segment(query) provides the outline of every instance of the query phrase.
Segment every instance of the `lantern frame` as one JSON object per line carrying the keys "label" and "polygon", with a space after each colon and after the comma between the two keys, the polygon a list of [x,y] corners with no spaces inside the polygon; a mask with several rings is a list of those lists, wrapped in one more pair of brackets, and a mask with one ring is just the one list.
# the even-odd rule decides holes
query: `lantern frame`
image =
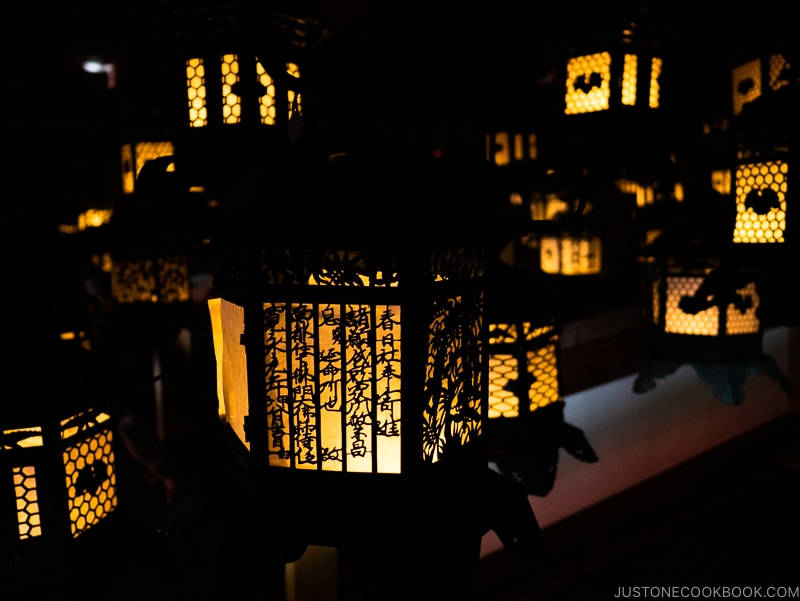
{"label": "lantern frame", "polygon": [[[243,220],[247,227],[220,245],[221,257],[210,304],[223,398],[246,380],[246,400],[239,399],[239,424],[231,423],[232,398],[220,399],[220,413],[238,453],[254,478],[265,485],[264,494],[288,520],[305,519],[306,528],[334,529],[339,537],[372,521],[378,508],[405,506],[406,520],[431,510],[418,503],[418,494],[444,495],[446,486],[458,486],[450,477],[485,472],[486,347],[483,311],[487,253],[483,221],[471,210],[451,211],[450,198],[471,199],[479,189],[469,187],[467,172],[456,171],[465,180],[454,179],[450,160],[386,153],[354,153],[327,157],[302,150],[287,163],[271,167],[262,182],[271,202]],[[346,440],[355,425],[369,432],[368,461],[360,466]],[[400,461],[387,470],[380,462],[380,438],[399,438]],[[326,519],[303,513],[314,495],[322,495],[337,510]],[[241,364],[224,380],[225,349],[240,345],[244,346],[245,371]],[[322,418],[342,423],[337,444],[322,444]],[[386,219],[385,206],[420,212],[410,219]],[[228,309],[235,313],[220,346],[218,335]],[[311,432],[304,459],[296,451],[306,427]],[[400,411],[400,423],[392,421],[392,405]],[[336,207],[325,202],[331,194],[341,201]],[[381,389],[381,373],[390,385]]]}
{"label": "lantern frame", "polygon": [[[23,361],[14,372],[21,389],[34,387],[35,396],[26,398],[26,403],[8,403],[0,419],[0,468],[4,473],[0,494],[4,548],[0,585],[15,588],[30,580],[40,587],[52,582],[65,581],[89,569],[80,562],[92,563],[92,558],[76,551],[82,551],[107,533],[119,503],[116,463],[115,415],[109,399],[102,398],[101,373],[102,362],[77,341],[56,341],[46,348],[28,348]],[[51,369],[51,378],[42,381],[41,369]]]}

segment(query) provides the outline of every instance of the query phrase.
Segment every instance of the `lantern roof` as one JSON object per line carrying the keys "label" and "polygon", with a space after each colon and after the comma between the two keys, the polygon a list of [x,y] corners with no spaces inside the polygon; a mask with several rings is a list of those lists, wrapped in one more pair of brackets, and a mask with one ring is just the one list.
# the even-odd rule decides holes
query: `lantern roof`
{"label": "lantern roof", "polygon": [[398,147],[357,148],[342,152],[330,152],[313,140],[304,140],[266,162],[252,174],[252,179],[239,189],[224,229],[235,239],[247,230],[265,245],[275,247],[320,247],[336,250],[376,247],[395,252],[421,246],[439,248],[467,244],[486,244],[491,238],[493,225],[484,163],[456,158],[438,158]]}

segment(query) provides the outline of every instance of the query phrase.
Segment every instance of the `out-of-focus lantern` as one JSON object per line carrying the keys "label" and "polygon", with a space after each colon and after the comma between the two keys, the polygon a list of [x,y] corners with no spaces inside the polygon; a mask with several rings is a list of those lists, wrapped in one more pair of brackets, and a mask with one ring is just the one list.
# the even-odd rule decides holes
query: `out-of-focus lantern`
{"label": "out-of-focus lantern", "polygon": [[792,66],[789,62],[787,56],[781,51],[760,56],[756,56],[733,67],[731,75],[732,91],[732,112],[735,117],[740,115],[748,105],[757,101],[763,104],[773,94],[791,85],[796,79],[791,70]]}
{"label": "out-of-focus lantern", "polygon": [[763,315],[767,326],[796,324],[798,320],[796,308],[797,294],[793,283],[798,272],[796,227],[791,189],[796,156],[798,77],[790,59],[791,55],[783,50],[788,39],[782,39],[780,28],[773,23],[768,41],[771,48],[759,48],[746,60],[737,64],[732,71],[733,132],[736,145],[733,177],[734,215],[730,240],[737,262],[760,274],[759,284],[763,302]]}
{"label": "out-of-focus lantern", "polygon": [[678,220],[669,231],[665,231],[650,243],[641,256],[642,266],[642,348],[651,356],[634,385],[634,391],[645,392],[654,386],[654,379],[671,373],[682,364],[692,364],[703,377],[713,382],[715,394],[731,405],[741,401],[740,381],[746,372],[737,368],[762,360],[763,325],[760,314],[759,274],[733,262],[725,252],[728,246],[722,243],[722,228],[717,224],[708,224],[698,220],[699,214],[686,211],[678,213]]}
{"label": "out-of-focus lantern", "polygon": [[535,161],[538,155],[537,142],[537,137],[535,133],[512,132],[506,131],[496,131],[486,135],[487,161],[499,167],[504,167],[516,162]]}
{"label": "out-of-focus lantern", "polygon": [[552,170],[545,177],[543,187],[533,195],[529,205],[530,219],[534,222],[553,224],[541,233],[524,235],[520,242],[520,264],[526,254],[531,255],[537,269],[546,274],[569,276],[597,275],[601,273],[603,244],[593,211],[593,206],[586,201],[586,190],[569,182],[562,181]]}
{"label": "out-of-focus lantern", "polygon": [[787,241],[789,205],[790,198],[788,186],[790,158],[788,132],[768,137],[764,137],[755,144],[750,140],[742,139],[737,152],[737,163],[735,175],[735,201],[736,213],[732,240],[735,245],[783,245]]}
{"label": "out-of-focus lantern", "polygon": [[108,224],[106,237],[111,261],[110,270],[110,291],[117,309],[122,311],[149,306],[159,306],[163,309],[187,307],[191,299],[190,259],[193,251],[202,241],[202,222],[197,217],[203,207],[190,207],[191,197],[188,191],[181,188],[181,181],[172,167],[174,159],[169,156],[148,161],[140,174],[137,192],[116,211]]}
{"label": "out-of-focus lantern", "polygon": [[489,399],[487,429],[490,465],[521,483],[529,494],[546,495],[552,488],[555,478],[559,449],[563,447],[578,459],[589,462],[597,461],[597,457],[580,430],[564,422],[559,365],[560,359],[559,328],[540,298],[547,295],[541,280],[498,265],[492,276],[487,304],[489,364]]}
{"label": "out-of-focus lantern", "polygon": [[600,236],[588,234],[583,235],[568,233],[542,235],[540,242],[540,266],[543,272],[551,274],[572,275],[589,275],[601,273],[602,243]]}
{"label": "out-of-focus lantern", "polygon": [[136,178],[147,161],[174,155],[174,144],[168,140],[153,140],[122,144],[121,149],[121,160],[122,190],[124,194],[133,194]]}
{"label": "out-of-focus lantern", "polygon": [[731,357],[742,354],[748,354],[761,349],[762,327],[758,317],[759,299],[755,281],[752,275],[734,268],[729,268],[717,259],[664,258],[647,263],[645,267],[643,307],[645,314],[645,337],[659,352],[690,357]]}
{"label": "out-of-focus lantern", "polygon": [[79,545],[81,541],[92,538],[111,517],[118,505],[114,426],[110,401],[102,396],[103,363],[93,358],[93,354],[77,342],[55,341],[26,345],[24,349],[9,356],[6,378],[15,381],[14,390],[26,391],[23,402],[5,402],[0,417],[0,469],[3,473],[0,495],[3,545],[0,585],[15,590],[18,585],[28,591],[90,572],[92,565],[80,565],[81,560],[90,561]]}
{"label": "out-of-focus lantern", "polygon": [[564,115],[573,115],[624,109],[658,109],[660,105],[660,79],[663,63],[660,53],[649,44],[643,43],[642,33],[636,23],[630,22],[623,27],[619,39],[615,42],[609,42],[604,46],[586,51],[586,41],[582,40],[583,51],[572,55],[567,59]]}
{"label": "out-of-focus lantern", "polygon": [[248,1],[172,8],[170,16],[174,37],[179,86],[175,93],[183,99],[183,119],[176,131],[176,150],[187,176],[194,185],[203,185],[216,195],[219,186],[230,182],[230,175],[250,168],[273,150],[297,136],[303,105],[301,87],[302,67],[297,58],[326,31],[325,25],[314,19],[272,9],[270,5],[260,6]]}

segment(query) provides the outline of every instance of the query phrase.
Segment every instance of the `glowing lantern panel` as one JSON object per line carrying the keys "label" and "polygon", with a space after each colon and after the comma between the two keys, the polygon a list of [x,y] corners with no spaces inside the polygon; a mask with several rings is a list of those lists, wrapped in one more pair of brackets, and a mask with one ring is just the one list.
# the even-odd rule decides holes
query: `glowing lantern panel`
{"label": "glowing lantern panel", "polygon": [[760,301],[755,282],[743,274],[734,271],[729,273],[718,269],[687,269],[669,272],[666,276],[651,279],[646,289],[649,293],[645,309],[654,334],[653,342],[661,341],[660,351],[694,354],[698,357],[749,352],[757,348],[754,342],[759,342],[762,328],[758,313]]}
{"label": "glowing lantern panel", "polygon": [[540,241],[540,266],[543,272],[550,274],[573,275],[586,275],[597,274],[601,272],[602,250],[602,243],[599,236],[582,237],[578,236],[544,236]]}
{"label": "glowing lantern panel", "polygon": [[[375,473],[402,473],[403,428],[416,428],[419,433],[418,461],[438,462],[448,444],[463,445],[473,443],[481,433],[481,320],[482,294],[475,292],[454,295],[444,294],[453,284],[452,279],[479,277],[478,257],[463,252],[441,257],[429,264],[430,285],[443,290],[433,298],[427,319],[424,360],[409,367],[403,364],[404,321],[420,318],[418,310],[406,310],[409,301],[402,279],[396,272],[368,271],[361,252],[343,251],[322,254],[322,263],[305,275],[288,273],[284,267],[293,263],[291,253],[273,257],[263,265],[276,299],[260,303],[263,332],[263,397],[265,401],[267,462],[270,467],[321,471]],[[245,308],[223,299],[209,299],[216,347],[221,415],[249,451],[254,438],[246,433],[245,423],[254,410],[247,393],[246,354],[238,344],[244,331]],[[421,383],[424,412],[415,415],[404,408],[404,378]],[[287,283],[296,287],[292,300],[277,300]],[[356,301],[359,296],[375,299],[369,302]],[[301,301],[303,290],[309,301]]]}
{"label": "glowing lantern panel", "polygon": [[[569,115],[609,110],[613,105],[635,106],[642,100],[652,109],[658,108],[660,103],[660,88],[659,79],[662,68],[662,59],[653,56],[649,61],[642,61],[638,54],[626,53],[621,57],[621,71],[618,90],[613,84],[613,58],[611,52],[602,52],[569,58],[567,65],[565,104],[565,114]],[[646,98],[640,100],[638,96],[641,63],[650,68],[644,80],[648,85]]]}
{"label": "glowing lantern panel", "polygon": [[150,303],[170,304],[189,301],[190,295],[190,282],[188,270],[188,258],[184,255],[149,259],[115,260],[112,265],[111,276],[111,289],[114,300],[119,304]]}
{"label": "glowing lantern panel", "polygon": [[[0,432],[0,457],[10,469],[14,501],[17,542],[32,539],[57,540],[61,538],[77,538],[109,517],[118,505],[113,434],[109,413],[90,409],[76,414],[59,422],[57,430],[51,428],[52,424],[37,425],[47,420],[44,415],[28,418],[27,426],[8,428]],[[69,533],[59,531],[61,522],[68,523]],[[60,465],[60,472],[53,472],[53,465]],[[57,464],[50,461],[58,455],[60,459]],[[61,507],[62,499],[66,499],[66,507]],[[61,511],[63,515],[60,520],[56,517]]]}
{"label": "glowing lantern panel", "polygon": [[[253,61],[252,72],[247,73],[238,53],[227,53],[219,56],[220,105],[219,120],[224,125],[242,124],[244,105],[249,99],[241,95],[242,84],[250,80],[254,81],[253,89],[259,90],[254,101],[257,106],[260,122],[265,125],[275,125],[277,117],[276,97],[277,93],[276,81],[256,57]],[[208,97],[206,78],[209,70],[204,59],[195,57],[186,60],[186,84],[188,104],[188,120],[190,128],[203,128],[209,126]],[[292,106],[301,111],[300,94],[291,89],[286,91],[289,110],[287,117],[291,116]],[[285,63],[286,73],[292,80],[299,80],[300,75],[299,67],[294,63]]]}
{"label": "glowing lantern panel", "polygon": [[778,160],[738,165],[736,173],[736,219],[733,239],[733,243],[784,243],[786,228],[788,163]]}
{"label": "glowing lantern panel", "polygon": [[[733,68],[732,73],[732,111],[734,115],[740,115],[747,104],[756,101],[768,92],[774,92],[791,84],[790,65],[783,54],[770,54],[765,61],[759,58],[748,61]],[[764,77],[765,71],[767,75],[766,81]]]}
{"label": "glowing lantern panel", "polygon": [[557,360],[557,335],[553,325],[537,327],[526,321],[518,323],[489,323],[489,418],[515,418],[560,400]]}
{"label": "glowing lantern panel", "polygon": [[537,147],[537,134],[512,133],[504,131],[486,135],[487,151],[487,160],[499,167],[503,167],[512,163],[528,160],[536,160],[538,154]]}
{"label": "glowing lantern panel", "polygon": [[142,141],[135,144],[124,144],[121,149],[122,190],[124,194],[133,194],[135,186],[135,180],[145,163],[150,160],[170,156],[174,154],[174,146],[172,142],[168,141]]}

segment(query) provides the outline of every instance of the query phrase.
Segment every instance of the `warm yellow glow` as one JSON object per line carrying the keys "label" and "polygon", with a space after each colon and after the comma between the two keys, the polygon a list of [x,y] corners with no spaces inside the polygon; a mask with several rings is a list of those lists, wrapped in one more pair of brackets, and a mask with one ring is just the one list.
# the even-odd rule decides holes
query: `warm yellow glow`
{"label": "warm yellow glow", "polygon": [[711,185],[714,190],[723,195],[729,195],[731,191],[731,169],[721,169],[719,170],[713,170],[711,174]]}
{"label": "warm yellow glow", "polygon": [[685,195],[683,185],[679,182],[675,182],[673,188],[673,198],[679,203],[685,201]]}
{"label": "warm yellow glow", "polygon": [[35,468],[31,466],[15,467],[11,469],[16,503],[18,530],[20,540],[42,536],[42,531],[40,521],[40,511],[38,503],[38,498]]}
{"label": "warm yellow glow", "polygon": [[134,165],[134,156],[132,144],[123,144],[121,148],[121,164],[122,192],[125,194],[131,194],[134,192],[136,171]]}
{"label": "warm yellow glow", "polygon": [[257,75],[259,83],[267,91],[264,95],[260,97],[259,106],[261,122],[266,125],[274,125],[276,122],[277,112],[275,97],[276,99],[276,92],[275,83],[273,79],[266,71],[262,64],[257,59],[256,64]]}
{"label": "warm yellow glow", "polygon": [[[554,326],[533,327],[531,323],[525,322],[518,325],[523,331],[518,331],[517,324],[509,323],[489,324],[489,418],[514,418],[520,415],[521,403],[520,394],[526,393],[527,410],[532,411],[561,399],[560,395],[557,365],[557,336],[553,335]],[[524,354],[518,358],[508,350],[515,349]],[[527,382],[527,388],[523,391],[521,382]],[[527,374],[521,374],[519,369],[527,369]],[[541,338],[549,335],[545,343]],[[524,367],[520,368],[520,359]],[[521,335],[525,342],[519,340]]]}
{"label": "warm yellow glow", "polygon": [[362,253],[355,251],[332,251],[325,253],[325,267],[320,268],[316,273],[309,274],[307,284],[314,286],[340,286],[397,287],[399,283],[396,273],[389,273],[379,270],[373,273],[367,273]]}
{"label": "warm yellow glow", "polygon": [[687,296],[693,297],[704,280],[704,276],[667,277],[666,305],[665,324],[664,329],[665,333],[708,336],[717,336],[719,332],[719,309],[715,304],[695,314],[689,314],[682,311],[679,306],[680,300]]}
{"label": "warm yellow glow", "polygon": [[237,54],[226,54],[221,57],[221,79],[222,111],[223,123],[228,124],[235,124],[241,122],[241,97],[233,92],[234,88],[239,82],[239,64]]}
{"label": "warm yellow glow", "polygon": [[571,58],[568,62],[567,67],[565,106],[565,114],[576,114],[606,110],[609,108],[611,73],[611,55],[606,52]]}
{"label": "warm yellow glow", "polygon": [[762,163],[745,164],[737,167],[736,176],[736,220],[733,235],[733,243],[784,243],[786,227],[788,162],[780,161],[769,161]]}
{"label": "warm yellow glow", "polygon": [[490,134],[487,135],[487,159],[491,162],[498,166],[507,166],[511,161],[511,152],[510,137],[508,132],[496,132],[494,135]]}
{"label": "warm yellow glow", "polygon": [[110,220],[113,214],[113,210],[109,209],[89,209],[80,215],[79,216],[78,221],[79,229],[84,230],[91,227],[99,227],[110,222]]}
{"label": "warm yellow glow", "polygon": [[653,324],[660,324],[661,312],[659,288],[659,281],[655,281],[651,283],[651,291],[652,308]]}
{"label": "warm yellow glow", "polygon": [[760,328],[760,321],[757,314],[760,303],[760,299],[756,290],[756,286],[754,282],[750,282],[743,288],[736,290],[737,294],[752,301],[750,306],[743,312],[732,305],[727,305],[726,322],[726,332],[728,335],[749,334],[754,334],[759,332]]}
{"label": "warm yellow glow", "polygon": [[[3,438],[0,439],[14,440],[14,446],[22,448],[39,447],[43,446],[43,440],[42,429],[39,425],[34,427],[9,429],[3,431]],[[5,444],[1,449],[10,450],[12,446]]]}
{"label": "warm yellow glow", "polygon": [[632,106],[636,105],[637,78],[638,62],[638,56],[631,54],[626,54],[624,57],[622,82],[621,91],[621,101],[623,105]]}
{"label": "warm yellow glow", "polygon": [[535,350],[527,351],[527,368],[533,379],[529,394],[529,407],[532,411],[560,400],[560,393],[558,383],[558,375],[556,359],[556,337],[552,342]]}
{"label": "warm yellow glow", "polygon": [[[483,316],[481,309],[484,301],[482,292],[471,298],[458,297],[439,300],[429,327],[426,373],[425,409],[423,418],[422,457],[425,461],[436,462],[440,460],[447,441],[454,441],[463,446],[480,436],[482,431],[481,391],[484,387],[484,371],[478,365],[466,365],[470,360],[481,356],[481,335]],[[453,336],[449,322],[454,314],[463,316],[459,336]],[[470,380],[464,381],[462,374],[469,374]],[[469,349],[478,353],[464,352]]]}
{"label": "warm yellow glow", "polygon": [[[170,141],[162,141],[147,141],[137,142],[135,154],[135,165],[136,175],[138,176],[144,164],[151,160],[163,157],[174,155],[174,144]],[[174,164],[167,168],[168,171],[174,171]]]}
{"label": "warm yellow glow", "polygon": [[216,365],[216,374],[218,405],[218,414],[224,418],[236,435],[248,449],[250,448],[244,429],[244,421],[249,413],[247,367],[245,346],[240,342],[244,331],[244,311],[241,306],[218,298],[210,298],[207,302],[209,308]]}
{"label": "warm yellow glow", "polygon": [[[292,108],[295,103],[298,111],[302,114],[302,94],[298,93],[290,89],[287,93],[288,95],[289,117],[291,120],[292,112]],[[299,67],[293,63],[287,63],[287,74],[296,79],[300,80],[300,74]]]}
{"label": "warm yellow glow", "polygon": [[[653,186],[646,186],[630,179],[620,179],[616,181],[617,188],[624,194],[631,194],[635,195],[636,206],[640,208],[654,204],[655,198],[655,192]],[[676,184],[675,190],[676,196],[676,200],[680,200],[677,195],[682,193],[682,189],[679,189],[679,184]]]}
{"label": "warm yellow glow", "polygon": [[188,260],[186,256],[177,255],[169,257],[160,257],[156,260],[146,259],[112,262],[111,277],[111,290],[114,300],[119,304],[142,303],[157,303],[168,304],[188,301],[190,297],[190,280],[188,270]]}
{"label": "warm yellow glow", "polygon": [[188,99],[189,119],[189,123],[190,127],[205,127],[208,122],[208,116],[206,102],[207,92],[205,82],[205,67],[201,58],[194,58],[186,60],[187,95]]}
{"label": "warm yellow glow", "polygon": [[762,94],[762,82],[761,65],[760,60],[756,59],[733,68],[732,73],[732,92],[733,112],[734,116],[740,114],[745,104],[752,102],[759,98]]}
{"label": "warm yellow glow", "polygon": [[569,237],[543,236],[540,241],[540,267],[545,273],[567,275],[587,275],[601,273],[602,245],[600,236],[581,236]]}
{"label": "warm yellow glow", "polygon": [[[667,289],[665,323],[664,332],[674,334],[706,336],[754,334],[759,332],[761,326],[757,314],[760,303],[755,284],[751,282],[734,292],[745,302],[741,309],[732,303],[725,304],[725,331],[720,333],[720,305],[712,304],[695,314],[685,313],[680,306],[681,300],[690,297],[696,297],[700,288],[707,276],[673,276],[667,278]],[[658,322],[658,283],[653,282],[654,320]],[[713,298],[703,300],[713,301]]]}
{"label": "warm yellow glow", "polygon": [[651,60],[651,73],[649,99],[649,107],[654,109],[659,107],[660,103],[660,86],[659,79],[662,68],[662,59],[654,57]]}
{"label": "warm yellow glow", "polygon": [[503,131],[486,135],[486,159],[498,166],[505,166],[514,161],[536,160],[538,153],[536,134],[512,133]]}
{"label": "warm yellow glow", "polygon": [[63,455],[70,522],[72,536],[76,538],[108,516],[117,507],[116,478],[112,430],[104,430],[64,450]]}
{"label": "warm yellow glow", "polygon": [[269,464],[276,467],[312,470],[394,473],[401,472],[401,406],[400,307],[393,305],[376,306],[348,304],[264,303],[265,382],[267,399]]}
{"label": "warm yellow glow", "polygon": [[791,70],[791,66],[782,54],[772,54],[769,59],[769,86],[771,90],[775,91],[791,84],[791,80],[785,75]]}
{"label": "warm yellow glow", "polygon": [[[170,156],[174,154],[174,147],[171,141],[143,141],[136,143],[135,147],[131,144],[124,144],[121,148],[121,163],[122,191],[126,194],[130,194],[134,192],[135,184],[135,180],[145,163],[151,160],[166,156]],[[174,164],[167,169],[174,171]]]}
{"label": "warm yellow glow", "polygon": [[497,354],[490,354],[489,361],[489,404],[488,415],[490,419],[501,417],[508,418],[515,418],[519,416],[520,399],[515,393],[505,387],[518,378],[518,361],[512,354]]}

